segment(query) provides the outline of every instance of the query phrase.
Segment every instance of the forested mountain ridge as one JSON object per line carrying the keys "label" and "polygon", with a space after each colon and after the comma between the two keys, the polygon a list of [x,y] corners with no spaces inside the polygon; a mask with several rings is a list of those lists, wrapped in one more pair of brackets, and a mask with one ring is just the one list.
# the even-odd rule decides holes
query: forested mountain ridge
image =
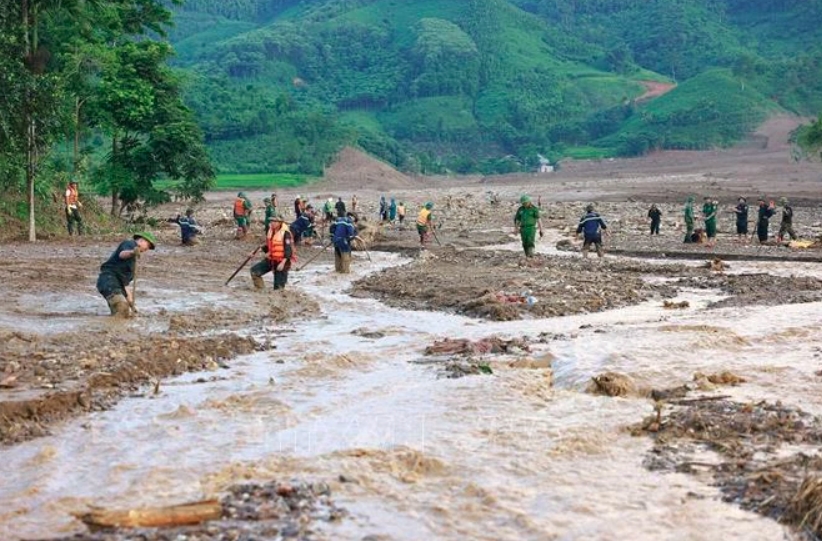
{"label": "forested mountain ridge", "polygon": [[[732,144],[754,129],[771,111],[785,109],[806,115],[822,111],[822,49],[817,45],[822,29],[822,0],[415,0],[188,0],[175,14],[177,26],[170,36],[178,52],[177,65],[188,71],[186,100],[197,116],[218,169],[243,172],[274,171],[318,173],[339,145],[354,143],[400,167],[425,172],[459,171],[505,172],[533,167],[539,153],[550,157],[640,154],[654,148],[704,148]],[[669,81],[679,86],[654,102],[637,103],[633,100],[645,91],[643,81]]]}

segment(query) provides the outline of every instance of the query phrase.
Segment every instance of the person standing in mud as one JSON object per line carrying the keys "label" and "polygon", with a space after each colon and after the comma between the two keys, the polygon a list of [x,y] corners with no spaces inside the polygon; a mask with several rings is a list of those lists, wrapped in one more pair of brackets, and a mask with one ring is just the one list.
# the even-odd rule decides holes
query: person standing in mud
{"label": "person standing in mud", "polygon": [[262,246],[262,250],[266,253],[266,257],[251,268],[250,272],[254,288],[260,290],[264,288],[263,275],[273,271],[273,286],[275,290],[284,289],[287,283],[289,269],[296,256],[296,250],[293,244],[292,235],[282,216],[278,214],[274,216],[269,230],[266,236],[266,244]]}
{"label": "person standing in mud", "polygon": [[335,271],[338,273],[350,273],[351,252],[352,252],[351,242],[357,235],[357,231],[353,224],[353,219],[344,217],[338,217],[334,223],[330,226],[330,234],[332,242],[334,246],[335,260]]}
{"label": "person standing in mud", "polygon": [[422,209],[419,212],[416,224],[420,240],[420,247],[424,249],[430,237],[430,233],[434,231],[435,226],[432,213],[433,206],[434,206],[432,202],[426,202]]}
{"label": "person standing in mud", "polygon": [[384,196],[381,196],[379,206],[379,214],[381,222],[386,222],[388,219],[388,207]]}
{"label": "person standing in mud", "polygon": [[764,244],[768,238],[769,220],[775,213],[775,209],[772,200],[769,206],[763,197],[758,200],[757,234],[760,244]]}
{"label": "person standing in mud", "polygon": [[79,209],[83,206],[79,199],[78,181],[72,180],[67,187],[65,194],[65,206],[68,232],[70,237],[74,232],[74,224],[76,223],[78,235],[83,235],[83,224]]}
{"label": "person standing in mud", "polygon": [[155,249],[156,240],[153,234],[145,232],[135,233],[132,239],[121,242],[109,258],[101,266],[96,285],[97,290],[105,299],[108,305],[112,316],[124,318],[131,316],[134,305],[133,291],[127,288],[134,278],[137,260],[143,252]]}
{"label": "person standing in mud", "polygon": [[405,203],[401,201],[397,207],[397,217],[400,225],[403,225],[406,214],[406,208]]}
{"label": "person standing in mud", "polygon": [[702,209],[703,216],[704,218],[705,230],[708,241],[707,242],[709,246],[712,246],[715,242],[717,231],[717,214],[718,204],[709,197],[705,197]]}
{"label": "person standing in mud", "polygon": [[335,209],[337,214],[337,217],[345,217],[346,215],[346,207],[342,197],[338,197],[338,200],[335,205]]}
{"label": "person standing in mud", "polygon": [[249,229],[249,223],[252,210],[252,205],[250,201],[243,192],[239,192],[233,206],[233,215],[237,226],[236,239],[241,239],[245,237]]}
{"label": "person standing in mud", "polygon": [[603,232],[607,230],[607,225],[604,220],[594,209],[594,204],[589,204],[586,208],[586,213],[580,220],[576,232],[577,238],[582,233],[584,237],[582,251],[583,257],[587,257],[590,245],[594,244],[598,257],[602,258],[604,254],[603,250],[602,235],[601,230]]}
{"label": "person standing in mud", "polygon": [[740,197],[734,211],[736,218],[736,231],[738,239],[741,243],[747,237],[748,231],[748,215],[749,209],[745,197]]}
{"label": "person standing in mud", "polygon": [[694,200],[694,196],[688,196],[683,210],[684,216],[684,222],[686,229],[684,240],[684,243],[691,243],[694,230],[695,219],[693,206]]}
{"label": "person standing in mud", "polygon": [[533,257],[535,249],[536,235],[538,227],[540,239],[543,235],[543,227],[541,221],[539,208],[533,205],[530,195],[522,195],[520,199],[520,206],[515,213],[514,220],[515,232],[520,235],[522,246],[526,257]]}
{"label": "person standing in mud", "polygon": [[352,194],[351,205],[351,212],[356,212],[358,200],[355,194]]}
{"label": "person standing in mud", "polygon": [[294,201],[294,208],[295,218],[299,218],[302,213],[304,207],[303,206],[301,195],[297,195]]}
{"label": "person standing in mud", "polygon": [[648,213],[648,217],[650,221],[650,235],[659,235],[661,220],[662,213],[656,204],[652,204],[650,208]]}
{"label": "person standing in mud", "polygon": [[264,220],[265,234],[267,234],[274,216],[276,215],[276,208],[273,202],[272,198],[264,198],[265,210],[265,218]]}
{"label": "person standing in mud", "polygon": [[270,198],[271,205],[274,209],[276,214],[276,209],[278,205],[277,193],[271,193]]}
{"label": "person standing in mud", "polygon": [[782,215],[778,237],[778,241],[782,242],[786,233],[788,234],[791,240],[796,240],[797,236],[792,226],[793,210],[787,198],[780,198],[780,203],[783,207]]}
{"label": "person standing in mud", "polygon": [[390,199],[390,203],[388,209],[389,218],[389,222],[393,224],[396,219],[397,211],[397,205],[395,200],[393,197]]}

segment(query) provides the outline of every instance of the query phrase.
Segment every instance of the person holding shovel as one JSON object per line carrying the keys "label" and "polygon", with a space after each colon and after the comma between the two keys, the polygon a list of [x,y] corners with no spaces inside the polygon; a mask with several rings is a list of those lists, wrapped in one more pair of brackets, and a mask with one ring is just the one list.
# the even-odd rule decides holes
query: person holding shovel
{"label": "person holding shovel", "polygon": [[143,252],[155,249],[156,240],[153,234],[146,232],[135,233],[132,239],[121,242],[109,258],[101,266],[96,286],[99,293],[106,299],[112,316],[124,318],[129,317],[135,312],[133,291],[126,288],[135,279],[137,260]]}
{"label": "person holding shovel", "polygon": [[516,212],[514,219],[514,223],[516,231],[520,236],[522,244],[526,257],[533,257],[534,254],[537,228],[538,226],[540,239],[543,235],[543,229],[538,208],[532,204],[532,198],[528,195],[523,195],[520,199],[521,205]]}
{"label": "person holding shovel", "polygon": [[430,234],[433,233],[435,226],[432,214],[432,211],[434,206],[432,202],[426,202],[425,204],[418,214],[416,225],[420,241],[420,246],[423,250],[430,238]]}
{"label": "person holding shovel", "polygon": [[263,289],[264,283],[262,276],[270,272],[274,274],[274,289],[285,289],[291,264],[296,260],[296,251],[294,247],[292,235],[281,214],[276,214],[272,221],[266,237],[266,243],[261,249],[267,254],[264,259],[253,266],[250,270],[252,281],[255,289]]}

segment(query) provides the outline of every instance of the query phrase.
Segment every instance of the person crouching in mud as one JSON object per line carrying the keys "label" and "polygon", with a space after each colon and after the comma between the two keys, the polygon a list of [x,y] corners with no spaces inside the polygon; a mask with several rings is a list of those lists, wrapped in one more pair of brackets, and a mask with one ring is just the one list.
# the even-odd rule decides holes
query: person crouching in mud
{"label": "person crouching in mud", "polygon": [[134,304],[133,291],[126,289],[134,278],[137,260],[143,252],[155,249],[156,239],[151,233],[141,232],[134,235],[132,240],[128,240],[121,242],[109,258],[101,266],[96,286],[98,291],[107,301],[112,316],[119,317],[130,317]]}

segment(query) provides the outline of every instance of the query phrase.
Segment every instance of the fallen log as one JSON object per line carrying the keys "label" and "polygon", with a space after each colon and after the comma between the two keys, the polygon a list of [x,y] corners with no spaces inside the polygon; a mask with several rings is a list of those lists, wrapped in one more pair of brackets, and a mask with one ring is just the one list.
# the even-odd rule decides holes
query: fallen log
{"label": "fallen log", "polygon": [[93,509],[89,512],[74,515],[92,529],[154,527],[158,528],[194,525],[211,520],[220,519],[222,512],[222,506],[218,500],[205,500],[203,501],[160,507],[149,507],[126,510],[117,510]]}

